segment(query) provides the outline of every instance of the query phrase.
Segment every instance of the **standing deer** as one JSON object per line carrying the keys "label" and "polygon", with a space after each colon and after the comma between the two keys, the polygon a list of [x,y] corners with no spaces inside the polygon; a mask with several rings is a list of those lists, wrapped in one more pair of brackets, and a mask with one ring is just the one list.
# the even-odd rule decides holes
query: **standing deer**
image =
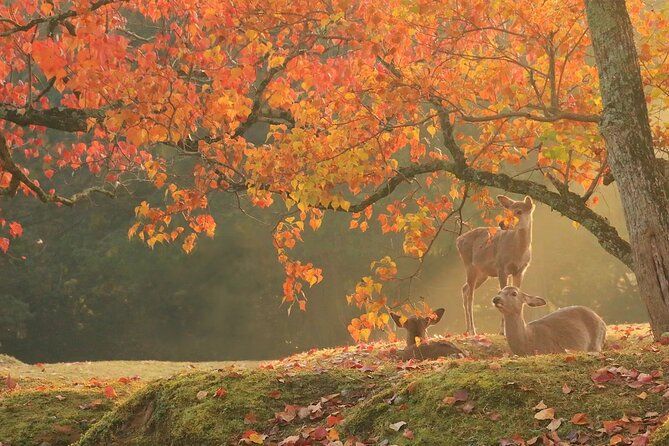
{"label": "standing deer", "polygon": [[545,299],[527,294],[513,286],[507,286],[498,293],[492,300],[493,304],[503,315],[505,336],[512,352],[517,355],[525,355],[562,353],[568,350],[597,352],[601,351],[604,344],[606,333],[606,324],[592,309],[582,306],[573,306],[562,308],[541,318],[526,324],[523,314],[524,304],[533,307],[546,305]]}
{"label": "standing deer", "polygon": [[500,194],[497,198],[503,207],[513,212],[518,221],[514,228],[508,230],[504,225],[500,229],[489,227],[481,227],[471,230],[457,238],[456,243],[457,248],[466,270],[466,282],[462,288],[463,305],[465,310],[467,333],[476,334],[473,318],[473,303],[474,291],[478,288],[490,277],[498,277],[501,290],[507,285],[509,275],[513,275],[513,285],[521,287],[523,277],[531,259],[532,225],[532,215],[535,208],[532,199],[527,195],[523,201],[516,201]]}
{"label": "standing deer", "polygon": [[[454,355],[457,356],[464,356],[464,352],[450,342],[442,340],[427,341],[427,328],[431,325],[438,323],[441,319],[445,310],[441,308],[434,311],[436,317],[427,317],[411,316],[403,322],[401,316],[395,313],[390,313],[397,326],[406,330],[407,334],[407,345],[405,349],[399,353],[400,358],[406,361],[412,359],[435,359],[441,357]],[[421,341],[418,345],[416,342],[417,338]]]}

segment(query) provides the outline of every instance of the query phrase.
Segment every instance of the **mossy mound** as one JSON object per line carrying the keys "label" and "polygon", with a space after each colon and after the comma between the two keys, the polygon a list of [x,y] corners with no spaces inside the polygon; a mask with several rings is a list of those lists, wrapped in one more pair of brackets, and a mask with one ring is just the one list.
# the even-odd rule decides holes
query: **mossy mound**
{"label": "mossy mound", "polygon": [[[662,378],[669,349],[661,352],[630,353],[624,352],[601,356],[581,355],[575,356],[557,355],[457,364],[427,373],[416,373],[413,380],[407,376],[404,383],[353,408],[347,415],[342,430],[359,438],[372,438],[398,445],[488,445],[533,443],[537,437],[538,444],[608,444],[613,435],[622,435],[621,445],[655,428],[669,408],[669,399],[663,397],[667,387]],[[643,385],[635,378],[637,371],[647,374],[642,376]],[[397,431],[392,430],[401,422],[407,423]],[[544,413],[535,418],[541,408],[549,409]],[[606,421],[610,431],[601,431]],[[554,442],[542,443],[543,436]],[[645,375],[658,377],[652,380]]]}
{"label": "mossy mound", "polygon": [[211,445],[236,444],[245,431],[263,432],[270,437],[280,440],[307,424],[317,424],[327,416],[327,411],[312,408],[304,418],[295,416],[295,423],[277,423],[275,415],[290,406],[306,408],[310,405],[324,405],[336,399],[339,408],[354,405],[378,387],[388,386],[380,374],[374,375],[357,370],[307,371],[290,372],[273,370],[254,370],[250,371],[225,371],[185,374],[151,384],[106,416],[82,437],[79,446],[125,445]]}
{"label": "mossy mound", "polygon": [[[9,366],[0,374],[0,442],[14,446],[44,444],[59,446],[75,442],[80,446],[131,445],[324,445],[356,444],[346,440],[353,439],[369,444],[408,445],[594,445],[647,446],[669,446],[669,346],[653,343],[647,326],[611,326],[606,351],[601,354],[569,354],[523,358],[511,357],[501,336],[446,337],[469,353],[469,358],[400,362],[396,354],[399,344],[377,343],[309,351],[263,365],[197,364],[136,361]],[[15,385],[13,389],[1,385],[10,373]],[[115,389],[114,394],[107,396],[107,387]]]}
{"label": "mossy mound", "polygon": [[[283,444],[329,444],[314,440],[313,432],[318,426],[342,440],[354,438],[367,444],[478,446],[508,444],[607,444],[619,434],[621,445],[630,444],[638,437],[650,437],[669,410],[669,398],[663,397],[668,388],[663,375],[669,371],[669,348],[653,345],[636,350],[620,349],[600,355],[579,354],[481,360],[445,360],[416,364],[389,363],[372,370],[366,367],[292,371],[285,368],[239,372],[216,372],[187,374],[153,383],[111,412],[85,434],[78,445],[193,445],[252,444],[276,444],[288,438]],[[336,405],[326,408],[315,418],[298,419],[285,423],[278,421],[288,405],[304,407],[332,394],[340,394]],[[655,434],[655,445],[666,445],[664,428]],[[228,394],[221,398],[215,397],[216,389],[224,388]],[[340,417],[332,424],[326,423],[326,416]],[[259,433],[258,437],[248,437],[248,432]]]}
{"label": "mossy mound", "polygon": [[20,365],[24,365],[24,363],[17,359],[11,356],[3,354],[0,354],[0,367],[15,366]]}
{"label": "mossy mound", "polygon": [[45,444],[55,446],[68,445],[75,441],[107,412],[113,407],[113,403],[103,397],[99,389],[88,389],[66,390],[36,390],[13,392],[0,398],[0,442],[13,446],[29,446]]}

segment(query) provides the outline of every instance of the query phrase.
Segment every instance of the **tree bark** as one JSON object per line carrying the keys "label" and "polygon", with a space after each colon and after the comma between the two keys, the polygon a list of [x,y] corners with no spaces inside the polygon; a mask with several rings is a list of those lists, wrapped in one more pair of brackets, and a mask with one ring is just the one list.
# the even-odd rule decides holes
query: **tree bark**
{"label": "tree bark", "polygon": [[640,293],[648,311],[651,327],[656,339],[664,332],[669,332],[669,200],[663,186],[663,175],[660,171],[654,155],[652,137],[638,59],[634,41],[634,32],[624,0],[586,0],[586,12],[599,73],[603,110],[600,130],[606,142],[609,162],[620,193],[630,238],[636,276]]}

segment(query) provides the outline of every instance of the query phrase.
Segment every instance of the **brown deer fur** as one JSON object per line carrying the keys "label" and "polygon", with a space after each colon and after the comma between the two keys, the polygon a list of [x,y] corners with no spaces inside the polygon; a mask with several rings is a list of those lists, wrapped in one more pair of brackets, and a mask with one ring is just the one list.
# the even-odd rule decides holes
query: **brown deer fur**
{"label": "brown deer fur", "polygon": [[546,300],[540,297],[528,295],[516,287],[508,285],[493,298],[493,305],[503,314],[505,335],[510,348],[514,354],[519,355],[562,353],[568,350],[598,352],[602,350],[606,334],[606,324],[592,309],[581,306],[573,306],[562,308],[530,323],[526,323],[523,314],[523,309],[525,305],[534,307],[546,305]]}
{"label": "brown deer fur", "polygon": [[501,289],[507,285],[509,275],[513,276],[513,282],[514,286],[520,286],[525,272],[531,259],[532,225],[532,215],[535,208],[531,198],[527,197],[522,201],[516,201],[502,195],[497,197],[502,206],[511,211],[519,221],[513,229],[486,227],[476,228],[458,237],[456,241],[457,248],[466,270],[466,282],[462,288],[463,305],[465,310],[467,333],[476,334],[473,316],[473,306],[474,290],[478,288],[490,277],[498,277]]}
{"label": "brown deer fur", "polygon": [[[391,315],[397,326],[406,330],[407,334],[406,340],[407,344],[406,348],[398,354],[402,360],[418,359],[420,360],[427,359],[435,359],[441,357],[455,355],[464,355],[463,351],[450,342],[441,340],[427,341],[427,328],[439,322],[444,314],[444,309],[442,308],[435,311],[435,317],[424,317],[412,316],[408,318],[403,322],[400,315],[393,313]],[[418,339],[420,343],[415,342]]]}

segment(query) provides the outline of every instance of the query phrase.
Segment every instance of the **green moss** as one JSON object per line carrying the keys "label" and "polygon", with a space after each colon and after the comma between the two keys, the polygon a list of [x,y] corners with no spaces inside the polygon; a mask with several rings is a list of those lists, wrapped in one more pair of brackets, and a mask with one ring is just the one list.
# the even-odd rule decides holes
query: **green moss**
{"label": "green moss", "polygon": [[[498,445],[501,439],[518,435],[526,439],[544,433],[549,422],[534,419],[534,405],[543,400],[563,422],[557,433],[563,438],[571,431],[596,432],[605,420],[619,420],[623,415],[643,417],[647,412],[668,413],[669,401],[646,387],[632,390],[620,377],[599,387],[591,381],[592,372],[602,367],[621,366],[647,373],[663,369],[666,381],[669,347],[651,346],[647,326],[624,326],[611,329],[609,343],[612,349],[601,355],[580,354],[569,358],[564,355],[510,358],[501,354],[506,350],[503,338],[496,336],[474,338],[454,337],[450,338],[472,354],[468,359],[437,361],[401,366],[392,358],[392,345],[380,343],[369,346],[316,350],[272,363],[270,368],[239,369],[226,364],[178,364],[141,361],[51,364],[41,367],[18,365],[6,368],[20,385],[16,391],[0,393],[0,442],[21,446],[48,443],[54,446],[78,441],[80,446],[219,445],[237,443],[244,431],[251,429],[269,435],[268,441],[275,443],[308,427],[323,426],[324,419],[301,419],[278,426],[274,421],[275,415],[287,405],[307,406],[334,392],[342,395],[325,412],[339,411],[345,420],[337,429],[342,436],[355,435],[361,440],[389,441],[393,445]],[[467,390],[474,409],[464,414],[462,402],[450,405],[442,401],[462,389]],[[113,385],[120,396],[112,401],[104,399],[100,388],[88,386],[95,375],[105,385]],[[655,432],[653,446],[669,446],[669,425]],[[569,420],[579,411],[588,414],[591,426],[574,426]],[[144,379],[120,384],[118,377],[140,375]],[[408,424],[397,433],[388,427],[401,420]],[[219,387],[228,391],[223,399],[212,396]],[[85,406],[98,398],[102,403],[94,408]],[[404,437],[405,428],[412,431],[413,439]],[[253,411],[255,421],[243,421]],[[569,385],[570,392],[563,392],[563,384]],[[637,397],[645,388],[647,396]]]}
{"label": "green moss", "polygon": [[[74,441],[93,424],[101,418],[104,413],[111,409],[112,405],[109,401],[101,399],[99,388],[74,391],[33,391],[12,393],[0,398],[0,443],[23,446],[47,443],[53,446],[68,445]],[[96,404],[89,404],[96,400]]]}
{"label": "green moss", "polygon": [[0,354],[0,366],[4,367],[20,365],[24,365],[24,363],[14,357],[3,354]]}
{"label": "green moss", "polygon": [[669,419],[651,436],[651,446],[669,446]]}
{"label": "green moss", "polygon": [[[355,370],[337,370],[319,373],[313,372],[300,372],[293,375],[266,370],[255,370],[241,373],[191,373],[159,381],[147,387],[106,416],[80,440],[79,446],[112,444],[135,445],[170,444],[175,445],[217,445],[235,442],[245,430],[252,429],[262,432],[269,430],[276,413],[283,410],[286,404],[305,406],[318,401],[321,397],[335,393],[354,398],[358,392],[377,386],[368,374]],[[221,399],[213,396],[218,388],[227,389],[227,395]],[[253,413],[256,421],[248,422],[245,418],[248,413]],[[207,392],[206,396],[198,399],[198,392]],[[288,426],[283,428],[287,433],[295,427]],[[268,395],[278,390],[274,399]]]}
{"label": "green moss", "polygon": [[[562,435],[579,428],[568,421],[575,413],[586,412],[594,424],[601,426],[601,421],[618,419],[624,415],[642,416],[648,411],[667,410],[667,405],[658,394],[649,394],[645,400],[636,396],[640,391],[629,388],[621,383],[610,383],[599,389],[591,380],[591,371],[611,363],[647,371],[661,369],[662,355],[656,353],[640,355],[630,354],[615,355],[605,362],[595,357],[582,355],[572,362],[566,362],[563,356],[546,356],[506,360],[501,362],[501,369],[492,368],[485,362],[474,362],[408,377],[392,391],[372,399],[352,409],[347,415],[344,426],[345,432],[362,438],[376,437],[389,439],[391,444],[452,445],[498,445],[500,440],[518,434],[527,439],[545,432],[548,421],[535,420],[533,407],[543,400],[547,406],[555,408],[556,417],[565,419],[558,433]],[[443,402],[444,397],[453,395],[459,389],[467,390],[475,408],[469,415],[462,411],[462,403],[448,405]],[[388,426],[404,420],[415,437],[411,440],[403,437],[402,432],[394,432]],[[563,393],[562,386],[566,383],[573,390],[569,393]],[[387,403],[394,392],[393,404]]]}

